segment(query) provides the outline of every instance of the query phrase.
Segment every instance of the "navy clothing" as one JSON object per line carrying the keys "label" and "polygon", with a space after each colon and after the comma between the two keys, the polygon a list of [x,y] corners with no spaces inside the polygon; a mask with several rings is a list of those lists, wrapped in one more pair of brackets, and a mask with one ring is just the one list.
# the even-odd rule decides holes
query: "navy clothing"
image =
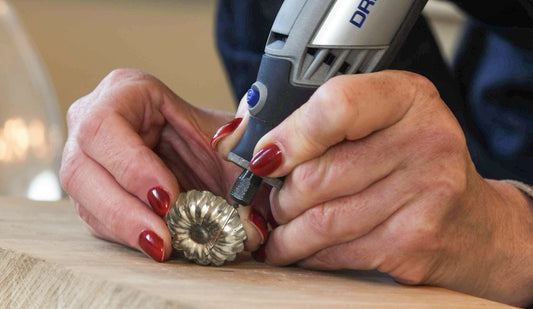
{"label": "navy clothing", "polygon": [[[533,185],[533,0],[455,0],[455,2],[472,16],[456,61],[453,72],[446,65],[433,36],[424,18],[419,19],[390,68],[412,71],[428,77],[437,87],[443,99],[454,113],[465,131],[471,156],[480,174],[486,177],[498,179],[516,179]],[[255,80],[264,47],[270,28],[283,0],[220,0],[217,24],[217,43],[236,97],[240,99]]]}

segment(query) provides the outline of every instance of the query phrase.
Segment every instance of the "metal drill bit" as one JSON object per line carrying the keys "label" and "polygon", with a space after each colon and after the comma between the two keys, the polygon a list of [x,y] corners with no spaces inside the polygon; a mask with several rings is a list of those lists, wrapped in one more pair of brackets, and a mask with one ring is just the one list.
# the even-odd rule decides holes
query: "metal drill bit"
{"label": "metal drill bit", "polygon": [[231,261],[235,259],[236,255],[244,250],[244,242],[247,238],[244,228],[235,207],[226,202],[223,198],[219,197],[208,191],[190,191],[186,193],[181,193],[176,203],[164,218],[172,237],[172,244],[174,249],[183,253],[186,258],[202,265],[210,265],[220,266],[226,261]]}

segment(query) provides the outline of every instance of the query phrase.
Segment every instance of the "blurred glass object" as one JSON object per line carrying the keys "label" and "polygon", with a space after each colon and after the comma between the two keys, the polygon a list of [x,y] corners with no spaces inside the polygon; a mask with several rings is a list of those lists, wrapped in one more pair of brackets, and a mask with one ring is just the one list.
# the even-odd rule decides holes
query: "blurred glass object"
{"label": "blurred glass object", "polygon": [[10,4],[5,0],[0,0],[0,195],[23,197],[38,200],[59,200],[63,195],[58,178],[58,172],[64,137],[63,127],[60,115],[57,99],[49,78],[37,54]]}

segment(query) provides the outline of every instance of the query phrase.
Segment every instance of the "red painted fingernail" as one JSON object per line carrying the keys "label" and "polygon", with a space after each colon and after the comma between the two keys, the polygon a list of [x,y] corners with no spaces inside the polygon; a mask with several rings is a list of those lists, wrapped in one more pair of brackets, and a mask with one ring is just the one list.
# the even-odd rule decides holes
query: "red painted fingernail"
{"label": "red painted fingernail", "polygon": [[236,118],[224,125],[220,128],[218,130],[213,137],[211,141],[211,147],[214,149],[216,145],[220,139],[230,134],[237,129],[237,128],[240,124],[242,122],[243,118]]}
{"label": "red painted fingernail", "polygon": [[259,249],[251,254],[254,260],[258,262],[264,263],[266,260],[266,245],[262,245]]}
{"label": "red painted fingernail", "polygon": [[277,145],[273,144],[260,150],[252,159],[250,163],[250,170],[255,174],[259,176],[266,176],[274,172],[281,165],[282,161],[282,153],[280,149]]}
{"label": "red painted fingernail", "polygon": [[154,211],[157,214],[161,217],[165,216],[169,210],[170,206],[170,199],[169,195],[163,188],[159,187],[155,187],[150,189],[147,195],[147,198],[149,202],[151,207]]}
{"label": "red painted fingernail", "polygon": [[270,224],[272,228],[273,229],[277,228],[279,225],[273,216],[272,211],[269,211],[268,213],[268,217],[267,219]]}
{"label": "red painted fingernail", "polygon": [[262,238],[261,243],[262,244],[265,242],[268,236],[268,229],[266,221],[261,214],[254,209],[252,208],[249,215],[248,219],[252,225],[254,225],[257,230],[261,235]]}
{"label": "red painted fingernail", "polygon": [[144,230],[139,236],[138,242],[140,246],[144,252],[155,260],[159,262],[163,262],[164,258],[164,244],[162,239],[154,232],[150,230]]}

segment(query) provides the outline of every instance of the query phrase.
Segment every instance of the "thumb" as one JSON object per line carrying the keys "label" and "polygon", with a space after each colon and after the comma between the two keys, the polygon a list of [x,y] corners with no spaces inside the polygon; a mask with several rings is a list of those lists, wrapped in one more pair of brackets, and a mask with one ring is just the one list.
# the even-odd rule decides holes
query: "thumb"
{"label": "thumb", "polygon": [[260,176],[280,177],[288,174],[298,165],[321,155],[331,147],[345,140],[355,140],[363,138],[374,132],[391,126],[403,118],[411,106],[416,94],[413,79],[409,74],[396,71],[385,71],[377,73],[341,76],[332,79],[318,89],[308,101],[293,113],[279,125],[261,138],[254,150],[254,156],[250,164],[251,171]]}

